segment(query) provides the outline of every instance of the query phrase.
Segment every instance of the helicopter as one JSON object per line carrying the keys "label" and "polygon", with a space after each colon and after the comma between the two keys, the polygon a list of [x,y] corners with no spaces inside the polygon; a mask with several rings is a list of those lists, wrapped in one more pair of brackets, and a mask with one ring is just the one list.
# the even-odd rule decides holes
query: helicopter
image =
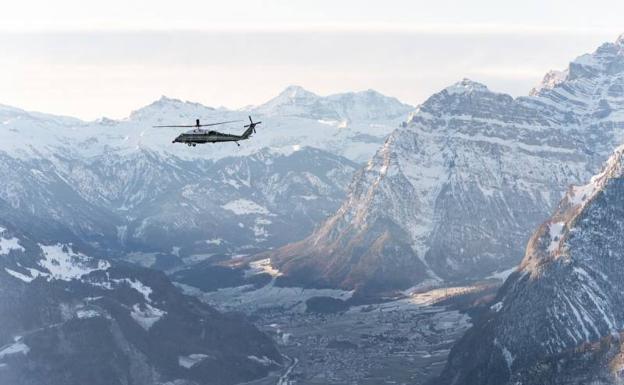
{"label": "helicopter", "polygon": [[263,122],[254,122],[250,115],[249,118],[250,124],[243,126],[246,130],[240,135],[229,134],[211,130],[203,129],[202,127],[216,126],[229,123],[240,122],[240,120],[213,123],[205,124],[201,124],[199,119],[196,119],[195,125],[162,125],[154,126],[152,127],[167,128],[194,128],[179,135],[171,142],[174,143],[185,143],[190,147],[194,147],[198,144],[222,142],[235,142],[239,147],[240,145],[237,141],[249,139],[253,133],[256,133],[255,126]]}

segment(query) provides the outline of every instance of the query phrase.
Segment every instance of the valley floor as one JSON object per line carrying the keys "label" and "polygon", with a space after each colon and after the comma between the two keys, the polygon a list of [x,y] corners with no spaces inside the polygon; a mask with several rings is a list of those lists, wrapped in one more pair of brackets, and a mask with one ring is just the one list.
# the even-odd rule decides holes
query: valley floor
{"label": "valley floor", "polygon": [[[255,324],[276,340],[289,363],[284,370],[250,384],[257,385],[279,384],[284,385],[359,384],[363,385],[382,384],[421,384],[440,372],[452,345],[470,325],[468,316],[457,311],[426,304],[412,298],[379,304],[356,306],[343,313],[323,314],[306,313],[301,303],[311,294],[299,288],[300,294],[300,304],[288,303],[286,307],[270,307],[260,302],[243,300],[239,297],[258,297],[257,291],[250,291],[232,300],[231,292],[202,293],[201,298],[224,310],[234,310],[246,312],[253,320]],[[275,288],[267,290],[285,290]]]}

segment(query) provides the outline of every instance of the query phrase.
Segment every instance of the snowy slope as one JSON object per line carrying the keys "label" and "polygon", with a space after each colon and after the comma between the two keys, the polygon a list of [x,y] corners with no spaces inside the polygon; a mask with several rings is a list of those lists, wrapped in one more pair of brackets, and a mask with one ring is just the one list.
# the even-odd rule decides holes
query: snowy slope
{"label": "snowy slope", "polygon": [[[238,383],[262,377],[280,364],[281,358],[270,339],[261,333],[239,315],[224,315],[195,299],[182,295],[161,272],[91,257],[82,252],[80,246],[65,244],[47,244],[13,229],[2,217],[0,234],[0,384],[44,384],[55,385],[129,383],[136,384],[179,383],[221,385]],[[269,357],[270,365],[250,360],[248,356]],[[188,366],[185,357],[194,358],[193,364]]]}

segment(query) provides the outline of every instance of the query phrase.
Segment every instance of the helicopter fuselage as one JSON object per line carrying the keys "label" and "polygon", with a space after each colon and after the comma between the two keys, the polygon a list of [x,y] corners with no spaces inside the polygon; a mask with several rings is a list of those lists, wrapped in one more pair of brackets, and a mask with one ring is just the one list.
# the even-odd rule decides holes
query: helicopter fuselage
{"label": "helicopter fuselage", "polygon": [[196,120],[196,124],[193,126],[175,125],[158,125],[153,127],[167,128],[186,127],[194,127],[194,128],[179,135],[171,143],[184,143],[190,146],[195,146],[198,144],[224,142],[234,142],[239,145],[238,141],[249,139],[255,131],[255,127],[262,122],[253,122],[253,121],[250,115],[249,118],[250,123],[244,126],[245,130],[241,135],[237,135],[224,133],[218,131],[202,129],[203,126],[212,126],[235,122],[233,121],[214,123],[201,125],[199,119]]}
{"label": "helicopter fuselage", "polygon": [[236,142],[240,140],[244,140],[249,138],[242,135],[237,135],[227,134],[216,131],[211,131],[199,129],[194,129],[181,134],[174,139],[172,143],[186,143],[187,145],[191,145],[208,143],[225,142],[231,141]]}

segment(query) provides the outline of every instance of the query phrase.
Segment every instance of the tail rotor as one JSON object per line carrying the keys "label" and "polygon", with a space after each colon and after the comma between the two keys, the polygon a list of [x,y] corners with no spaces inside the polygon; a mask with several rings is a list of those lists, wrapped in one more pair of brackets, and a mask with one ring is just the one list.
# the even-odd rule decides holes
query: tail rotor
{"label": "tail rotor", "polygon": [[245,125],[244,128],[251,128],[253,132],[253,133],[257,133],[256,132],[255,126],[262,123],[261,121],[255,122],[254,123],[250,115],[249,117],[248,115],[250,123],[249,125]]}

